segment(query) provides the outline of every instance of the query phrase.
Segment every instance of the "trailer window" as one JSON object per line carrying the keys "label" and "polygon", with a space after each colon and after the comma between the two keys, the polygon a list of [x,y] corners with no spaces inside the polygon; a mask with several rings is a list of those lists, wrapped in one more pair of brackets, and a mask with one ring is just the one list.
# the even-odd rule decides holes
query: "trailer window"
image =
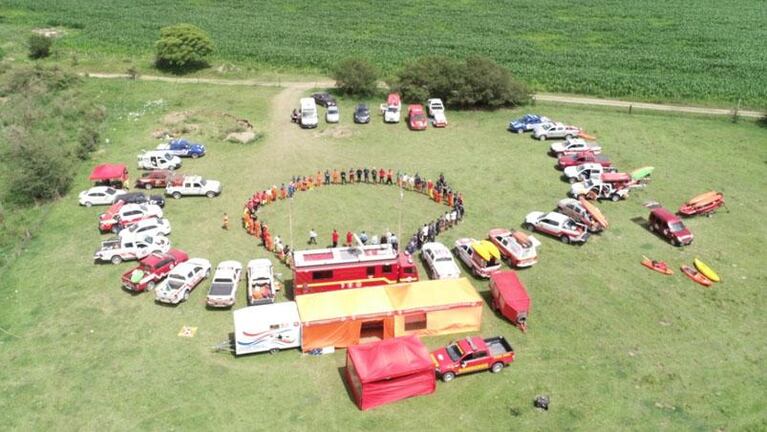
{"label": "trailer window", "polygon": [[368,277],[374,276],[375,274],[375,267],[367,267],[366,269],[366,273]]}
{"label": "trailer window", "polygon": [[333,275],[333,271],[331,270],[327,270],[325,271],[314,271],[312,274],[312,278],[315,280],[332,279]]}
{"label": "trailer window", "polygon": [[392,266],[390,265],[383,265],[382,270],[383,273],[391,273],[392,271]]}
{"label": "trailer window", "polygon": [[415,314],[405,315],[405,331],[410,331],[425,330],[427,327],[427,320],[426,313],[419,313]]}

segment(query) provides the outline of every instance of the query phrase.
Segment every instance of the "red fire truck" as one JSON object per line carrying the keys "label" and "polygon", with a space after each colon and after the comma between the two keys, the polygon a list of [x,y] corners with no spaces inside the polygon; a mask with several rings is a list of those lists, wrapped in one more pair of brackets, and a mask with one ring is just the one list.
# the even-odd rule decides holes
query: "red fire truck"
{"label": "red fire truck", "polygon": [[298,295],[352,288],[357,288],[418,281],[419,277],[417,269],[411,258],[394,250],[389,244],[294,251],[293,281],[294,285],[294,295]]}

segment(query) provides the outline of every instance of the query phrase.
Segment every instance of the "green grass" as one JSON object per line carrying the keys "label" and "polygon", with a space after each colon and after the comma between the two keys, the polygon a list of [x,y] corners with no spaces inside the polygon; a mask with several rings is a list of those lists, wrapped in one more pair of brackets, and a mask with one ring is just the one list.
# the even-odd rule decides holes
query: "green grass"
{"label": "green grass", "polygon": [[366,56],[390,74],[413,56],[437,54],[460,58],[476,53],[487,56],[509,67],[518,77],[540,90],[659,101],[688,101],[734,105],[740,98],[744,106],[763,107],[767,104],[767,90],[760,83],[767,72],[767,52],[761,43],[765,39],[763,2],[748,0],[735,0],[724,7],[717,0],[696,1],[694,8],[685,0],[635,3],[627,1],[599,0],[572,2],[545,0],[518,2],[487,1],[435,2],[422,1],[396,2],[384,6],[362,1],[326,2],[293,1],[289,2],[216,1],[104,2],[92,0],[61,0],[54,2],[7,0],[0,7],[3,24],[10,28],[61,26],[68,34],[55,43],[63,58],[77,58],[81,64],[123,72],[132,64],[148,69],[161,27],[180,22],[194,23],[209,32],[216,45],[215,66],[234,63],[241,69],[264,71],[282,70],[326,73],[338,60],[350,56]]}
{"label": "green grass", "polygon": [[[765,236],[765,129],[746,121],[735,125],[726,120],[540,106],[535,111],[582,126],[596,135],[619,167],[657,166],[654,183],[625,202],[601,204],[612,226],[580,248],[542,237],[541,262],[520,274],[534,300],[529,332],[523,334],[485,308],[482,335],[504,334],[518,350],[517,361],[500,375],[478,374],[438,386],[437,393],[361,413],[348,397],[340,374],[345,352],[316,358],[294,351],[237,358],[210,350],[233,330],[231,312],[204,309],[206,283],[178,308],[155,305],[150,293],[133,296],[119,289],[119,277],[130,265],[93,265],[90,258],[100,239],[95,227],[98,209],[78,208],[74,194],[51,206],[45,226],[20,258],[0,274],[0,423],[10,430],[174,429],[303,430],[512,430],[760,430],[765,428],[764,256],[761,243]],[[209,156],[185,163],[184,170],[222,180],[225,194],[213,200],[188,198],[169,202],[165,210],[173,225],[173,245],[217,263],[224,259],[246,260],[267,255],[241,229],[220,230],[221,216],[225,210],[236,220],[243,202],[254,190],[320,169],[364,165],[392,167],[436,177],[441,171],[466,197],[467,219],[440,239],[448,245],[461,236],[481,237],[493,226],[518,227],[527,211],[551,209],[568,189],[542,143],[504,131],[507,120],[521,112],[448,112],[449,128],[411,133],[402,124],[355,126],[349,120],[354,101],[341,101],[342,125],[311,131],[288,130],[298,139],[280,140],[284,133],[272,128],[268,101],[277,89],[219,87],[89,80],[85,90],[110,108],[104,136],[110,139],[79,172],[74,191],[86,188],[89,168],[97,162],[121,161],[133,166],[136,152],[155,143],[147,137],[169,111],[188,111],[204,125],[218,122],[216,113],[227,112],[249,119],[266,137],[250,145],[224,143],[212,131],[190,136],[209,145]],[[397,194],[393,188],[357,185],[300,193],[293,202],[295,239],[303,242],[310,227],[317,228],[325,244],[331,228],[377,231],[397,227]],[[724,191],[730,210],[687,222],[697,238],[692,246],[678,250],[652,235],[631,219],[648,215],[641,202],[655,199],[673,209],[686,199],[710,188]],[[669,261],[673,267],[699,256],[719,272],[725,281],[707,290],[678,274],[665,278],[638,265],[642,254]],[[409,232],[442,209],[421,197],[407,193],[402,230]],[[263,214],[275,231],[287,237],[287,202],[264,209]],[[552,396],[552,410],[542,413],[530,407],[538,393]],[[200,327],[194,339],[177,337],[182,324]],[[426,345],[435,349],[453,337],[424,338]],[[486,296],[488,283],[473,279],[474,286]],[[341,129],[348,138],[332,138],[334,129]]]}

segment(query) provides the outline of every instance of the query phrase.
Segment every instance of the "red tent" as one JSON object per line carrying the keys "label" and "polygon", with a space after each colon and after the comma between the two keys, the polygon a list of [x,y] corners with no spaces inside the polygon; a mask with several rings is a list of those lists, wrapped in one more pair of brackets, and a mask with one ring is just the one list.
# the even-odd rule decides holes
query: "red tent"
{"label": "red tent", "polygon": [[360,409],[365,410],[402,399],[433,393],[436,387],[435,368],[428,351],[417,336],[405,336],[371,343],[351,346],[347,349],[346,378],[349,386]]}
{"label": "red tent", "polygon": [[93,169],[89,177],[90,181],[101,182],[116,182],[125,183],[128,179],[128,170],[125,164],[100,164]]}
{"label": "red tent", "polygon": [[502,271],[491,274],[491,281],[490,286],[492,298],[492,306],[523,331],[526,331],[528,314],[531,307],[531,301],[523,285],[514,271]]}

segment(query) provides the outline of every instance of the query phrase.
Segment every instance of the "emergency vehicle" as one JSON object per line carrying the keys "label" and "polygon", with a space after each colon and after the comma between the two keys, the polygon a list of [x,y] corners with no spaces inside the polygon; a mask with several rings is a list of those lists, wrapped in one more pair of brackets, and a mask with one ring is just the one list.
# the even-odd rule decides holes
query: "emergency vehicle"
{"label": "emergency vehicle", "polygon": [[296,251],[294,255],[293,277],[294,285],[294,295],[298,295],[352,288],[357,288],[418,281],[419,277],[416,266],[411,258],[394,250],[390,244],[373,245]]}

